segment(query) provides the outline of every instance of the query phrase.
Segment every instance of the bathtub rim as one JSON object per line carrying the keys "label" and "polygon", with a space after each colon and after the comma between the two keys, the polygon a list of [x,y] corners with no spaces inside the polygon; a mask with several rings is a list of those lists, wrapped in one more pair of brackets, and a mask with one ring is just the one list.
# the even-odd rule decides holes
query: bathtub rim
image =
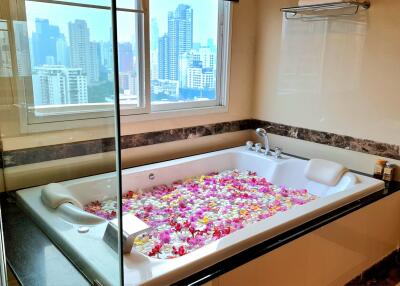
{"label": "bathtub rim", "polygon": [[[257,237],[253,236],[246,238],[246,242],[243,239],[233,245],[228,245],[221,249],[217,249],[215,253],[220,253],[224,251],[230,251],[231,248],[239,248],[239,244],[242,245],[238,251],[238,249],[229,256],[228,256],[213,262],[218,262],[219,260],[223,260],[242,251],[246,251],[246,249],[255,245],[263,240],[270,239],[276,236],[289,231],[296,226],[300,225],[325,214],[333,211],[342,206],[344,200],[348,201],[349,203],[353,201],[358,200],[371,194],[379,191],[383,189],[383,185],[381,188],[377,189],[379,187],[373,188],[371,187],[368,192],[364,189],[362,192],[363,196],[360,196],[360,191],[353,194],[350,201],[349,197],[347,193],[345,197],[342,193],[338,193],[325,198],[330,198],[335,203],[336,207],[332,208],[332,203],[328,204],[323,207],[328,210],[321,214],[319,211],[324,208],[318,208],[313,212],[305,212],[305,214],[299,216],[292,213],[291,214],[296,217],[285,222],[281,222],[274,227],[280,227],[286,230],[276,233],[271,235],[272,230],[275,230],[275,228],[271,229],[270,227],[257,234]],[[164,273],[142,282],[146,283],[174,283],[171,278],[165,277],[169,273]],[[63,182],[64,183],[72,182],[77,183],[82,180],[93,180],[97,178],[104,178],[105,175],[112,175],[116,173],[108,173],[100,175],[77,179]],[[191,268],[187,266],[194,266],[191,264],[198,262],[198,260],[204,260],[201,256],[200,258],[193,261],[189,264],[184,265],[176,268],[170,271],[171,272],[180,271],[184,272],[184,268]],[[32,214],[37,216],[35,223],[41,220],[40,216],[33,210],[31,210]],[[251,239],[251,245],[244,247],[242,244],[247,243],[248,245]],[[189,276],[187,273],[179,275],[183,277]],[[266,236],[268,231],[268,238],[260,238],[260,236]],[[312,217],[317,210],[319,213],[314,217]],[[299,158],[295,156],[290,156],[299,159],[308,160],[303,158]],[[304,222],[304,216],[310,217]],[[288,223],[292,223],[292,227],[288,227]],[[233,150],[237,148],[230,148],[225,150]],[[71,255],[70,252],[66,254],[67,257]],[[196,251],[189,253],[186,257],[195,252]],[[42,187],[40,187],[28,189],[38,189]],[[251,227],[253,225],[249,225],[245,228]],[[233,235],[240,231],[230,234]],[[186,158],[194,157],[195,156],[185,157]],[[66,252],[61,248],[64,254]],[[49,237],[53,240],[55,238]],[[259,225],[258,223],[254,224],[255,225]],[[129,169],[125,171],[129,172]],[[338,201],[337,195],[338,195],[339,199]],[[220,241],[214,241],[217,243]],[[83,267],[79,267],[80,270]],[[304,208],[301,210],[305,211]],[[210,154],[215,152],[211,152]],[[310,204],[304,205],[306,206]],[[273,218],[277,216],[271,217]],[[198,270],[201,271],[202,269]],[[61,241],[62,244],[62,238]]]}

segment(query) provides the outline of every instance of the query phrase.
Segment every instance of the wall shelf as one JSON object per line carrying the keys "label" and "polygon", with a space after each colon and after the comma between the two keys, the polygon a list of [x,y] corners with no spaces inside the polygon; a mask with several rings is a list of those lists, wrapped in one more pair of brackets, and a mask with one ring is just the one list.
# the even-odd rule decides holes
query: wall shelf
{"label": "wall shelf", "polygon": [[281,12],[283,12],[286,19],[291,20],[322,20],[334,17],[353,16],[357,14],[361,9],[366,9],[370,8],[371,4],[369,0],[364,1],[345,1],[329,3],[318,4],[312,5],[299,6],[293,7],[281,8]]}

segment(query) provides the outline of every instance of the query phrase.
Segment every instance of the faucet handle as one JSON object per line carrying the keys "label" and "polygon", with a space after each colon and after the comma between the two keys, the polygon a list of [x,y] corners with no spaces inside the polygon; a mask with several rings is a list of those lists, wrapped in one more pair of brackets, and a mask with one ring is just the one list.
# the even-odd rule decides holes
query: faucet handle
{"label": "faucet handle", "polygon": [[247,140],[246,145],[247,150],[252,150],[254,145],[254,142],[252,141],[248,141]]}
{"label": "faucet handle", "polygon": [[261,152],[262,150],[262,144],[260,143],[256,143],[255,146],[255,151],[257,152]]}
{"label": "faucet handle", "polygon": [[274,156],[277,160],[278,159],[282,158],[282,149],[278,147],[275,147],[274,150]]}

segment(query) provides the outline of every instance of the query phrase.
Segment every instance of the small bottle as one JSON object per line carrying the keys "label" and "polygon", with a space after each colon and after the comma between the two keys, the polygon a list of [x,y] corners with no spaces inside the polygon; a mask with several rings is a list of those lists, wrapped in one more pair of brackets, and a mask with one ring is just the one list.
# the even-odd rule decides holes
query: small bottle
{"label": "small bottle", "polygon": [[393,181],[395,168],[396,166],[394,164],[386,163],[386,164],[384,168],[383,175],[383,180],[387,182],[389,182]]}
{"label": "small bottle", "polygon": [[382,179],[384,171],[385,166],[387,162],[388,161],[384,160],[380,159],[381,160],[377,160],[374,168],[374,172],[373,177],[377,179]]}

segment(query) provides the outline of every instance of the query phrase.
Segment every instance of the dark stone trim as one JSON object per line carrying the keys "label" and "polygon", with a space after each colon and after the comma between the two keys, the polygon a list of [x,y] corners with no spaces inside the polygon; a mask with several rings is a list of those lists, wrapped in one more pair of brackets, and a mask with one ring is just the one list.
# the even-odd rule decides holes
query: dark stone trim
{"label": "dark stone trim", "polygon": [[107,152],[114,151],[114,138],[105,138],[101,139],[53,145],[40,147],[17,150],[3,152],[3,158],[4,168],[43,162],[87,155]]}
{"label": "dark stone trim", "polygon": [[[202,137],[246,130],[262,127],[266,129],[268,133],[302,140],[344,149],[393,159],[400,160],[400,146],[396,145],[342,135],[321,131],[253,119],[241,120],[173,129],[129,135],[126,135],[121,138],[121,148],[126,149],[164,143],[197,138]],[[114,151],[115,147],[114,138],[104,138],[93,140],[61,144],[18,150],[4,151],[0,161],[2,160],[5,168],[68,158],[95,154]]]}
{"label": "dark stone trim", "polygon": [[[92,140],[45,146],[18,150],[4,151],[3,158],[4,168],[37,163],[74,157],[89,155],[107,152],[111,152],[115,150],[115,143],[114,138],[104,138]],[[248,119],[241,120],[181,128],[152,132],[123,136],[121,139],[121,148],[126,149],[164,143],[197,138],[201,137],[221,134],[251,129],[255,126],[255,120]]]}
{"label": "dark stone trim", "polygon": [[302,140],[344,149],[388,158],[400,160],[400,146],[391,144],[374,141],[366,139],[361,139],[333,133],[297,127],[281,124],[265,121],[257,120],[256,126],[266,128],[268,133]]}

